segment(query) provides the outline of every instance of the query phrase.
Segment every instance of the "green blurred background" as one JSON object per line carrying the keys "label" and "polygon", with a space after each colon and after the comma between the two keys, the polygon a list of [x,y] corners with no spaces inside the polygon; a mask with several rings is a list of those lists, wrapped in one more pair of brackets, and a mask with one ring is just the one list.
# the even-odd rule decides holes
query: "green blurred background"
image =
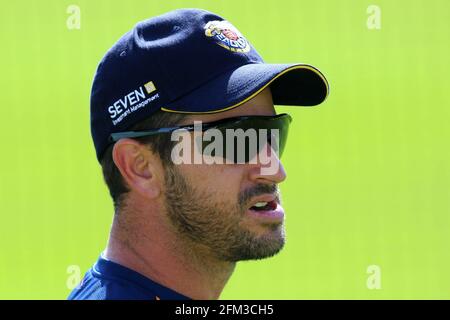
{"label": "green blurred background", "polygon": [[[78,266],[84,274],[105,247],[113,212],[112,204],[96,160],[89,129],[89,99],[91,82],[98,62],[109,47],[138,21],[178,8],[197,7],[213,11],[231,21],[252,43],[267,62],[309,62],[326,73],[331,86],[331,94],[324,104],[315,108],[279,107],[278,111],[291,113],[295,120],[283,161],[289,177],[281,187],[287,216],[287,243],[283,253],[264,261],[240,263],[221,298],[252,299],[389,299],[450,299],[450,163],[449,140],[450,99],[446,91],[450,90],[450,2],[445,0],[377,1],[350,0],[204,1],[87,1],[36,0],[32,1],[2,1],[0,17],[1,154],[0,163],[0,299],[65,299],[69,292],[71,266]],[[367,284],[369,265],[377,265],[381,271],[381,289],[370,290]],[[69,30],[67,8],[73,4],[81,9],[81,29]],[[381,29],[370,29],[367,25],[369,5],[377,5],[381,10]]]}

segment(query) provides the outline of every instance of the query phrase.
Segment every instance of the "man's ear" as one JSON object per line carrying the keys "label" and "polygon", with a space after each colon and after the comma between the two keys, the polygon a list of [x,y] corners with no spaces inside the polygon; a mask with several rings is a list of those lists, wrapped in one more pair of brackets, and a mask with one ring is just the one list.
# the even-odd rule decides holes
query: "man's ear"
{"label": "man's ear", "polygon": [[138,193],[145,198],[154,199],[160,195],[161,187],[161,173],[156,171],[161,169],[159,157],[155,154],[146,146],[133,139],[124,138],[116,142],[113,148],[112,153],[113,160],[114,162],[130,189]]}

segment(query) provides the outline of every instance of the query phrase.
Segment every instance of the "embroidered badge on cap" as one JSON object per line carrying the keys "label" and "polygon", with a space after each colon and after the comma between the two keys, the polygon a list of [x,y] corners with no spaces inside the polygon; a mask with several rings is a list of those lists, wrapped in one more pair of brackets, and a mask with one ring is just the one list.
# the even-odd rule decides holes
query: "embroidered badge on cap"
{"label": "embroidered badge on cap", "polygon": [[230,23],[227,21],[219,21],[217,20],[208,22],[204,27],[206,36],[215,39],[217,44],[224,48],[233,52],[240,52],[245,53],[250,51],[250,45],[246,38]]}

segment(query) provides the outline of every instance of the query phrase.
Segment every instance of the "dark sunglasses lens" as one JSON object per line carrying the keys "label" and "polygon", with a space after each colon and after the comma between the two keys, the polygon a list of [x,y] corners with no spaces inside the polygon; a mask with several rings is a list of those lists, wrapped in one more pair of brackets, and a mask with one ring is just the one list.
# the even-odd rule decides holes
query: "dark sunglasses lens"
{"label": "dark sunglasses lens", "polygon": [[[226,163],[234,163],[239,164],[248,163],[256,159],[257,155],[262,153],[275,152],[279,158],[283,153],[287,138],[291,117],[286,114],[273,117],[252,117],[234,122],[218,125],[215,129],[219,130],[223,138],[223,148],[211,149],[211,143],[207,141],[203,143],[203,154],[208,154],[212,156],[221,157],[225,159]],[[270,144],[271,149],[268,148]]]}

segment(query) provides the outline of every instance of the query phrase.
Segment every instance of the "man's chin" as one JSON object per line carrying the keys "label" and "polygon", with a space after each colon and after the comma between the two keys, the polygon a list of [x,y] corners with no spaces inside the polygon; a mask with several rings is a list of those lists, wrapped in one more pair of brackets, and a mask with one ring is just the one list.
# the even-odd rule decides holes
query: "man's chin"
{"label": "man's chin", "polygon": [[229,261],[235,261],[258,260],[272,257],[279,253],[283,248],[285,244],[285,234],[283,225],[278,225],[269,230],[262,234],[256,235],[250,232],[246,232],[245,236],[241,238],[240,244],[232,249],[230,253]]}

